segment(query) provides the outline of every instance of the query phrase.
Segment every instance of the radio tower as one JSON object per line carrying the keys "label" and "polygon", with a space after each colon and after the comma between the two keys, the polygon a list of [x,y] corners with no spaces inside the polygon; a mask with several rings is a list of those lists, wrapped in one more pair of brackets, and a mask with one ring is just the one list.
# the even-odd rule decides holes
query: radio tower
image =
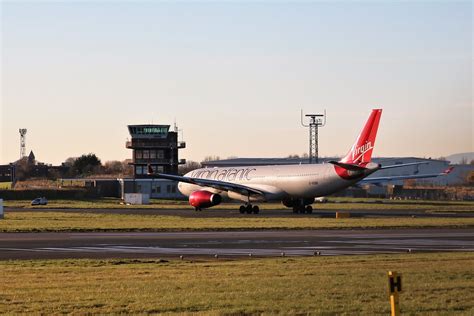
{"label": "radio tower", "polygon": [[318,128],[325,126],[326,122],[326,111],[324,111],[324,114],[307,114],[304,116],[309,118],[309,124],[304,124],[303,119],[303,110],[301,110],[301,124],[305,127],[309,127],[309,164],[318,163]]}
{"label": "radio tower", "polygon": [[20,159],[21,159],[26,156],[26,143],[25,141],[26,137],[27,129],[19,129],[20,137]]}

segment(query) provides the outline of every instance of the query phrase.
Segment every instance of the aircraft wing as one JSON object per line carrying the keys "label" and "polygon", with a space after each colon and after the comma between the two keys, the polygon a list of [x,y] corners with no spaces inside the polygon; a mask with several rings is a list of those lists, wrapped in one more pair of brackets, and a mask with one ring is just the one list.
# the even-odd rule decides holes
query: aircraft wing
{"label": "aircraft wing", "polygon": [[454,167],[450,167],[444,171],[440,173],[433,174],[409,175],[395,176],[375,177],[367,178],[363,179],[356,184],[366,184],[375,183],[373,184],[384,182],[413,179],[427,178],[431,178],[446,175],[450,173]]}
{"label": "aircraft wing", "polygon": [[180,182],[184,182],[204,187],[211,187],[220,190],[227,191],[231,191],[239,193],[243,195],[264,195],[264,191],[253,188],[243,185],[221,181],[215,180],[196,178],[165,174],[158,173],[154,174],[154,176],[158,178],[166,179]]}
{"label": "aircraft wing", "polygon": [[381,169],[387,169],[403,167],[415,165],[427,164],[430,162],[426,161],[424,162],[415,162],[411,163],[399,164],[385,166],[381,166],[380,170]]}

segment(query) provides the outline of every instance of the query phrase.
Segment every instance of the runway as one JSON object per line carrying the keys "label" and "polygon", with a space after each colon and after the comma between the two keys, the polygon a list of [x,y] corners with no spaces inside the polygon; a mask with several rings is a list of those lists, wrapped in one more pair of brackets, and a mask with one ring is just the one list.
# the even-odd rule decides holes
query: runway
{"label": "runway", "polygon": [[[270,210],[262,209],[259,214],[240,214],[238,209],[206,209],[200,212],[195,212],[191,207],[187,208],[175,208],[165,209],[161,208],[151,209],[139,209],[135,208],[117,209],[80,209],[42,208],[6,208],[4,212],[59,212],[107,214],[148,215],[175,216],[197,218],[214,218],[219,217],[223,218],[236,217],[280,217],[307,217],[334,218],[337,210],[331,209],[324,209],[324,205],[319,205],[314,207],[313,214],[294,214],[291,209],[272,209]],[[353,218],[402,217],[451,218],[474,218],[474,209],[471,211],[434,211],[419,209],[404,205],[400,205],[396,208],[392,209],[345,209],[343,204],[341,210],[350,213]]]}
{"label": "runway", "polygon": [[232,232],[228,231],[208,232],[116,233],[0,233],[0,260],[14,259],[79,258],[129,258],[188,257],[225,257],[240,258],[252,256],[259,257],[286,256],[303,256],[322,255],[326,256],[343,255],[387,253],[456,251],[474,251],[474,228],[466,229],[401,229],[357,230],[316,230],[258,231]]}

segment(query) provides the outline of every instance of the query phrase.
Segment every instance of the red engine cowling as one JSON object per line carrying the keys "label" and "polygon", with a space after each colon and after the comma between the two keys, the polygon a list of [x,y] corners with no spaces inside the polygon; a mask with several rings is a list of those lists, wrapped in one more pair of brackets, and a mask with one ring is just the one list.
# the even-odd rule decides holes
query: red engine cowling
{"label": "red engine cowling", "polygon": [[192,193],[189,197],[189,202],[191,206],[198,208],[206,208],[214,206],[219,204],[222,202],[222,198],[219,194],[208,192],[210,191],[201,190],[203,191],[196,191]]}

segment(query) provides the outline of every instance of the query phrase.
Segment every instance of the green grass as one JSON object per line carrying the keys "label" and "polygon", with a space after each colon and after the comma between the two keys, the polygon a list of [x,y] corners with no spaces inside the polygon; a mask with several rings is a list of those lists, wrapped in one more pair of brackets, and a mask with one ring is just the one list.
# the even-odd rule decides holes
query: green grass
{"label": "green grass", "polygon": [[474,227],[474,218],[350,218],[346,219],[324,218],[309,216],[271,217],[240,215],[233,217],[187,217],[163,215],[110,214],[104,213],[57,212],[7,212],[4,219],[0,221],[0,232],[30,232],[63,231],[173,231],[196,230],[243,230],[266,229],[339,229],[362,228],[419,227]]}
{"label": "green grass", "polygon": [[[34,206],[35,209],[126,209],[130,208],[137,209],[174,208],[182,208],[189,207],[188,201],[178,200],[162,200],[152,199],[148,205],[127,205],[122,203],[121,199],[115,198],[100,198],[102,199],[66,200],[56,200],[54,199],[48,200],[48,205],[42,206]],[[31,204],[31,200],[8,200],[4,201],[4,207],[17,208],[32,208]]]}
{"label": "green grass", "polygon": [[85,314],[154,314],[158,313],[173,314],[191,313],[216,315],[229,314],[271,314],[292,315],[296,314],[333,315],[386,315],[390,313],[387,284],[387,271],[392,270],[402,273],[404,290],[400,297],[401,313],[407,315],[474,315],[474,257],[473,253],[425,254],[290,258],[252,259],[237,261],[204,261],[198,262],[147,260],[48,260],[0,262],[0,313],[13,314],[60,314],[64,313]]}

